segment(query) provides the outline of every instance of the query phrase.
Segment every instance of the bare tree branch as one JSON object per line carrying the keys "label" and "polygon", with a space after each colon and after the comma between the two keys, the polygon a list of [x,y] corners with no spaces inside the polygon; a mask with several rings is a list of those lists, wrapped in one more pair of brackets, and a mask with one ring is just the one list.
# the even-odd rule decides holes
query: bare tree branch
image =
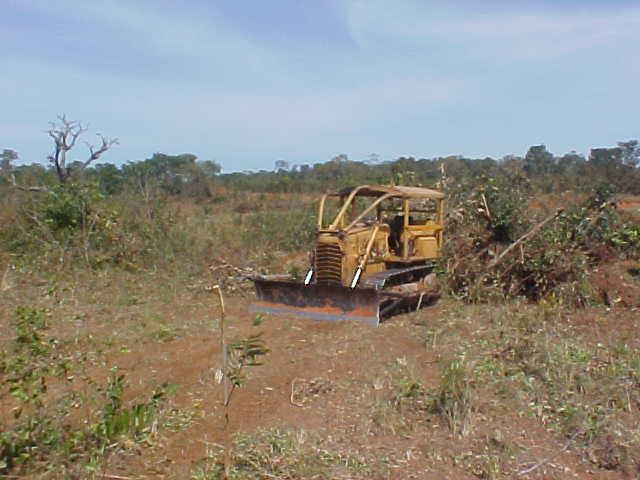
{"label": "bare tree branch", "polygon": [[82,168],[86,168],[90,163],[98,159],[101,155],[107,151],[114,145],[119,144],[119,140],[116,138],[105,137],[101,134],[97,134],[101,141],[101,146],[96,150],[94,150],[95,147],[87,142],[86,143],[89,149],[90,156],[83,164]]}
{"label": "bare tree branch", "polygon": [[68,120],[65,115],[58,115],[58,122],[51,122],[50,127],[47,133],[53,139],[54,145],[54,151],[48,157],[49,162],[54,165],[60,183],[64,183],[72,177],[76,172],[84,169],[97,159],[114,145],[118,143],[118,139],[108,137],[98,134],[102,144],[97,148],[89,143],[85,142],[89,149],[90,154],[87,160],[80,162],[80,166],[72,166],[67,164],[67,153],[74,148],[79,137],[88,130],[88,127],[77,121]]}
{"label": "bare tree branch", "polygon": [[[79,121],[69,120],[64,114],[57,116],[57,122],[49,122],[49,129],[45,132],[53,141],[53,151],[47,156],[47,160],[52,164],[55,169],[59,184],[65,184],[72,176],[88,167],[93,162],[98,159],[113,146],[119,143],[117,138],[108,137],[98,134],[101,143],[97,146],[84,142],[88,146],[89,154],[87,160],[76,162],[68,162],[67,153],[73,149],[81,135],[89,129]],[[49,187],[42,186],[22,186],[17,183],[9,155],[5,149],[0,173],[6,176],[13,187],[19,190],[33,192],[51,191]]]}
{"label": "bare tree branch", "polygon": [[77,123],[77,128],[75,131],[71,131],[70,133],[71,137],[71,141],[67,144],[66,149],[70,150],[74,147],[78,137],[84,132],[88,130],[88,127],[84,127],[79,123]]}

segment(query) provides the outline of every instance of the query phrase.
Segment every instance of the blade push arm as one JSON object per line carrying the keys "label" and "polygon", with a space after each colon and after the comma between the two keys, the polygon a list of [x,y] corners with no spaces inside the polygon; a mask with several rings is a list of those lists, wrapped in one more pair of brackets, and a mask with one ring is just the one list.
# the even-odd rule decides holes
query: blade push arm
{"label": "blade push arm", "polygon": [[366,265],[376,237],[380,227],[377,224],[374,228],[366,246],[364,255],[363,255],[357,268],[349,288],[355,288]]}

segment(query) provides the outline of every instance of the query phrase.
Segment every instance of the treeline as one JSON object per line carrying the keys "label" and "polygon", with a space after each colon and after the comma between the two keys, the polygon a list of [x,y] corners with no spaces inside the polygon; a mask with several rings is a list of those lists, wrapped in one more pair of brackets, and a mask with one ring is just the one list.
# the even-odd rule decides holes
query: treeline
{"label": "treeline", "polygon": [[[314,234],[316,193],[349,185],[369,183],[415,185],[444,188],[451,213],[471,206],[488,211],[486,218],[493,223],[492,235],[502,230],[504,238],[511,242],[533,225],[520,222],[524,218],[539,220],[524,210],[537,194],[571,190],[600,198],[598,205],[609,205],[612,193],[640,194],[640,149],[637,141],[620,142],[616,147],[593,149],[587,158],[573,152],[558,158],[541,145],[531,147],[523,157],[473,159],[456,156],[428,159],[404,157],[389,162],[351,160],[344,154],[323,163],[290,167],[281,161],[275,171],[221,174],[221,166],[213,161],[201,161],[193,154],[169,155],[160,153],[121,166],[95,161],[97,153],[115,142],[107,138],[89,151],[84,162],[66,161],[75,134],[84,131],[68,122],[59,130],[61,137],[47,167],[41,164],[16,166],[17,154],[9,149],[0,153],[0,255],[7,253],[18,261],[53,269],[63,265],[86,265],[96,269],[115,265],[134,271],[162,266],[193,271],[215,258],[235,259],[240,264],[247,261],[271,271],[280,257],[272,252],[296,252],[307,250]],[[606,214],[608,224],[601,241],[625,254],[640,251],[637,221]],[[265,193],[307,193],[311,195],[266,199]],[[581,212],[577,223],[584,222],[594,209]]]}
{"label": "treeline", "polygon": [[[148,198],[158,193],[163,193],[193,197],[204,197],[212,195],[215,176],[221,172],[220,165],[212,161],[201,161],[193,154],[168,155],[156,152],[150,158],[140,161],[129,162],[119,167],[110,163],[100,163],[85,167],[79,162],[72,163],[66,168],[75,173],[72,181],[82,183],[95,183],[102,194],[109,195],[124,193],[136,193]],[[0,185],[13,185],[23,189],[36,188],[43,189],[52,188],[61,183],[65,183],[58,174],[55,167],[36,164],[14,166],[10,163],[18,157],[10,150],[5,150],[2,154],[3,175],[0,176]]]}
{"label": "treeline", "polygon": [[[160,193],[198,198],[215,196],[216,189],[255,192],[314,192],[338,188],[353,184],[373,183],[433,186],[445,179],[457,181],[480,176],[495,177],[503,173],[527,178],[534,189],[543,192],[570,190],[589,191],[605,183],[618,193],[640,194],[640,147],[636,139],[618,143],[616,147],[592,149],[588,158],[573,151],[557,157],[543,145],[532,146],[524,156],[509,155],[499,159],[488,158],[476,159],[454,156],[427,159],[423,158],[403,157],[388,162],[353,161],[343,154],[323,163],[290,166],[280,160],[273,171],[244,172],[221,174],[221,165],[211,160],[202,161],[192,154],[171,155],[156,153],[147,159],[117,166],[110,163],[98,163],[85,168],[78,162],[75,180],[95,183],[103,194],[135,193],[148,197]],[[2,155],[3,174],[0,178],[0,184],[51,187],[59,183],[55,168],[37,164],[13,166],[11,162],[17,158],[16,153],[6,149]],[[68,167],[72,172],[75,166],[72,162]]]}
{"label": "treeline", "polygon": [[475,177],[494,177],[506,172],[510,176],[519,175],[530,180],[535,189],[545,192],[566,190],[589,191],[602,184],[607,184],[617,192],[640,194],[640,148],[636,139],[620,143],[616,147],[592,149],[588,159],[574,151],[559,157],[549,152],[544,145],[532,146],[523,157],[512,155],[506,156],[501,159],[486,158],[476,159],[455,156],[432,158],[401,157],[393,161],[376,163],[349,160],[346,155],[340,155],[327,162],[313,165],[302,165],[270,171],[219,175],[218,183],[229,188],[258,192],[297,192],[320,191],[356,184],[372,183],[434,186],[446,179],[457,181]]}

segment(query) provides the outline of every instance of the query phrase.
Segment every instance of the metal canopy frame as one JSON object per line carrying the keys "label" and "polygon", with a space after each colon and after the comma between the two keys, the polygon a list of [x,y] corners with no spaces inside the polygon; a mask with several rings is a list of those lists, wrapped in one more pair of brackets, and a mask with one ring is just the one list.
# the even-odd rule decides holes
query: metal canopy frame
{"label": "metal canopy frame", "polygon": [[[437,213],[439,224],[443,222],[443,205],[444,193],[437,190],[419,187],[362,185],[364,186],[350,187],[334,192],[329,192],[322,196],[319,204],[317,226],[318,231],[332,232],[339,231],[347,231],[355,227],[362,218],[386,200],[397,198],[403,200],[402,210],[405,216],[405,227],[408,226],[409,200],[432,200],[437,202]],[[377,198],[368,207],[346,226],[344,226],[344,218],[349,208],[357,197],[366,197]],[[326,200],[330,197],[342,199],[342,204],[338,213],[327,228],[323,228],[323,220]]]}

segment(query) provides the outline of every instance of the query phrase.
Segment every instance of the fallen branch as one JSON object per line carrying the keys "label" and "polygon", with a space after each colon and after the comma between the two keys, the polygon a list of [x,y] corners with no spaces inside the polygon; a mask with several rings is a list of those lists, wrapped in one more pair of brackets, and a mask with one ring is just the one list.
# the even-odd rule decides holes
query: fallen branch
{"label": "fallen branch", "polygon": [[223,261],[219,261],[218,265],[214,263],[207,268],[212,275],[220,270],[231,270],[237,273],[239,278],[242,280],[250,279],[253,276],[257,274],[257,271],[249,267],[238,267],[234,265],[227,263]]}
{"label": "fallen branch", "polygon": [[481,196],[484,206],[486,215],[488,220],[491,221],[491,213],[489,209],[487,201],[484,193],[482,193]]}
{"label": "fallen branch", "polygon": [[52,191],[48,188],[43,186],[30,186],[26,187],[18,184],[15,177],[15,174],[12,172],[8,174],[9,180],[13,188],[23,191],[34,192],[48,192]]}
{"label": "fallen branch", "polygon": [[547,224],[559,216],[565,209],[560,208],[555,213],[536,225],[530,230],[510,245],[488,265],[488,268],[494,268],[504,259],[506,255],[519,245],[523,244],[524,242],[533,237]]}
{"label": "fallen branch", "polygon": [[295,389],[295,385],[297,381],[303,382],[307,380],[300,378],[294,378],[291,383],[291,388],[290,403],[295,406],[302,407],[304,407],[304,404],[300,402],[296,402],[294,399],[296,393]]}
{"label": "fallen branch", "polygon": [[549,457],[538,462],[527,468],[523,470],[518,471],[515,475],[517,477],[521,477],[530,473],[547,464],[556,458],[570,447],[573,442],[578,435],[582,431],[578,430],[572,435],[564,446],[559,450]]}
{"label": "fallen branch", "polygon": [[[330,380],[320,377],[309,380],[302,378],[294,378],[291,383],[291,388],[290,403],[295,406],[301,407],[305,407],[305,401],[310,397],[316,396],[322,393],[328,392],[333,390]],[[296,400],[297,395],[301,397],[298,402]],[[296,388],[299,383],[300,387]]]}

